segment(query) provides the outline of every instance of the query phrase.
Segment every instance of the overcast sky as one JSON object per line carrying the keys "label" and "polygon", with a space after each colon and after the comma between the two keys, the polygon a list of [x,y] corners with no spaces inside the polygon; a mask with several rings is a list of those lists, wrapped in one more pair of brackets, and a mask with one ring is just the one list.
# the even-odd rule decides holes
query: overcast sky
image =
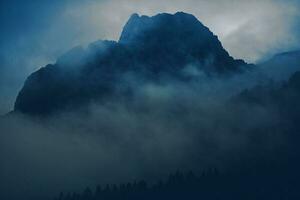
{"label": "overcast sky", "polygon": [[298,0],[216,0],[212,1],[202,0],[92,0],[88,1],[66,0],[45,0],[41,1],[37,0],[20,1],[14,0],[1,0],[0,5],[0,20],[1,24],[0,39],[0,113],[5,113],[12,109],[14,100],[26,77],[35,70],[49,63],[54,63],[57,57],[76,45],[85,45],[98,39],[110,39],[117,40],[123,27],[129,16],[133,13],[152,15],[162,12],[171,12],[184,11],[193,14],[216,34],[230,54],[236,58],[242,58],[249,62],[256,62],[278,52],[300,48],[299,36],[300,32],[298,28],[300,20],[299,14],[300,4]]}

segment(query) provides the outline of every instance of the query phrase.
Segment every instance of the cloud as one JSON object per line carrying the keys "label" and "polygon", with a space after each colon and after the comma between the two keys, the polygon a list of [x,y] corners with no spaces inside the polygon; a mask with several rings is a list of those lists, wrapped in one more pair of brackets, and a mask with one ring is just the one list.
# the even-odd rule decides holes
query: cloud
{"label": "cloud", "polygon": [[[61,191],[78,191],[88,185],[93,186],[98,184],[126,182],[144,178],[148,180],[155,180],[177,170],[193,170],[197,172],[212,167],[216,167],[221,170],[225,170],[234,166],[235,162],[258,161],[258,154],[265,159],[286,147],[286,134],[275,134],[283,129],[279,122],[283,121],[280,114],[267,106],[244,104],[228,103],[229,99],[241,90],[257,83],[259,79],[257,74],[239,74],[228,79],[214,79],[204,76],[185,82],[169,79],[158,84],[152,83],[145,83],[139,80],[140,76],[124,74],[120,79],[120,86],[125,81],[134,91],[132,101],[127,101],[121,98],[113,99],[100,104],[92,103],[83,110],[59,113],[45,119],[38,119],[22,115],[10,115],[0,120],[0,187],[0,198],[8,199],[8,195],[14,199],[29,197],[44,200],[44,196],[51,197]],[[192,66],[188,66],[184,73],[198,74]],[[277,131],[269,135],[269,126]]]}

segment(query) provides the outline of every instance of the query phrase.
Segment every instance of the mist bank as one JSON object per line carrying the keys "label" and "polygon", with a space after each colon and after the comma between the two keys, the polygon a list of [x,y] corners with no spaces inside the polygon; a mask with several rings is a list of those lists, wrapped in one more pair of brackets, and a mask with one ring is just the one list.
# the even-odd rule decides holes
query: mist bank
{"label": "mist bank", "polygon": [[[54,195],[61,191],[78,191],[89,185],[94,186],[98,184],[117,183],[145,179],[149,181],[155,181],[178,169],[184,171],[192,170],[196,172],[210,168],[216,168],[222,171],[227,171],[249,168],[255,169],[267,160],[281,166],[291,168],[298,166],[297,157],[299,153],[297,146],[299,125],[297,124],[299,103],[299,87],[296,82],[300,80],[297,74],[286,83],[267,84],[242,92],[238,95],[231,95],[227,87],[232,89],[235,82],[225,84],[217,84],[213,81],[205,81],[210,92],[203,92],[204,84],[182,83],[173,82],[169,84],[141,86],[136,92],[132,101],[123,101],[119,98],[104,103],[93,103],[75,111],[66,111],[44,118],[39,118],[15,113],[1,119],[1,185],[3,189],[0,194],[7,199],[17,199],[21,197],[31,199],[44,197],[50,194]],[[217,92],[222,88],[224,93]],[[198,89],[195,85],[202,85]],[[289,105],[289,109],[284,108]]]}

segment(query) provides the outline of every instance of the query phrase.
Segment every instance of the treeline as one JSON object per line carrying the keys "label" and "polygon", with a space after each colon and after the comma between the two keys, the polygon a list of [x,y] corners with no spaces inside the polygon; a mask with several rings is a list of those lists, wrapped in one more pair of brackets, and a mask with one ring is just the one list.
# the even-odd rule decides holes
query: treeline
{"label": "treeline", "polygon": [[263,174],[265,175],[249,173],[247,174],[242,173],[230,174],[232,173],[224,174],[220,173],[216,170],[209,170],[197,176],[192,172],[185,173],[177,172],[169,176],[167,180],[163,181],[159,181],[155,184],[150,185],[145,181],[141,181],[117,185],[107,185],[103,187],[98,185],[94,191],[88,187],[81,193],[61,193],[55,200],[142,200],[178,199],[187,200],[191,199],[218,200],[235,200],[261,200],[271,199],[274,200],[281,200],[286,199],[290,200],[295,199],[300,199],[300,187],[298,177],[290,177],[278,175],[278,176]]}

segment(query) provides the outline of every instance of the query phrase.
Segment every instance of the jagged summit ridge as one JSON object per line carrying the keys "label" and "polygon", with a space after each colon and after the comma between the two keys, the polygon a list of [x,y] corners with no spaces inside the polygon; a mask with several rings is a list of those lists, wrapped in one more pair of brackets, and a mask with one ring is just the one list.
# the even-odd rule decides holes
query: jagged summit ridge
{"label": "jagged summit ridge", "polygon": [[183,63],[198,63],[204,68],[208,67],[208,71],[224,71],[237,70],[242,65],[246,65],[246,63],[241,60],[234,60],[224,48],[216,35],[215,35],[195,17],[193,15],[182,12],[178,12],[174,15],[165,13],[156,15],[152,17],[144,16],[139,16],[137,13],[132,15],[124,27],[118,43],[133,47],[135,51],[142,56],[146,54],[151,57],[144,59],[156,59],[163,56],[167,61],[169,57],[180,58]]}
{"label": "jagged summit ridge", "polygon": [[[126,43],[141,39],[142,34],[145,34],[145,32],[150,32],[152,33],[158,30],[155,29],[160,29],[174,25],[179,26],[183,28],[189,24],[193,23],[199,25],[197,26],[202,26],[203,29],[207,29],[208,31],[208,28],[206,27],[199,21],[193,15],[182,12],[177,12],[176,14],[172,15],[173,14],[164,13],[156,15],[152,17],[147,16],[143,15],[141,16],[136,13],[132,14],[131,16],[124,27],[121,35],[119,41],[121,43]],[[178,30],[173,30],[173,32],[178,32]]]}

